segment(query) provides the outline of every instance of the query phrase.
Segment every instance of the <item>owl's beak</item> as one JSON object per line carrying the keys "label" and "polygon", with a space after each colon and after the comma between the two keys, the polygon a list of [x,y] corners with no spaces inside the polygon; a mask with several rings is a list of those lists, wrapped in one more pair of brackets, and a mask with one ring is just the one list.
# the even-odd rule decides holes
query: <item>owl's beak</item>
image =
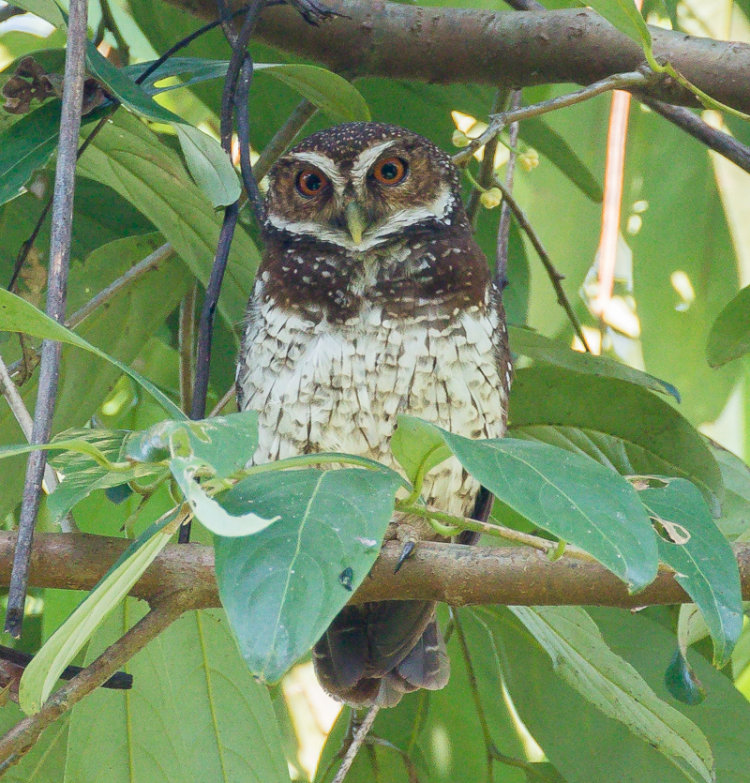
{"label": "owl's beak", "polygon": [[367,226],[366,217],[360,205],[356,201],[352,201],[346,206],[345,213],[345,217],[347,228],[353,240],[355,245],[360,245],[364,231]]}

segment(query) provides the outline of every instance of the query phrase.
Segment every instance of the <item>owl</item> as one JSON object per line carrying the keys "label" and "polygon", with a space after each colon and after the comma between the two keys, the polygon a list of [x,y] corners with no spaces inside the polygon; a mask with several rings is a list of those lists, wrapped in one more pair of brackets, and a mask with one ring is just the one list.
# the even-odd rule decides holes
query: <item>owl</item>
{"label": "owl", "polygon": [[[504,435],[511,374],[505,319],[500,293],[491,280],[486,260],[475,241],[461,200],[458,173],[448,155],[422,136],[397,126],[361,122],[340,125],[311,135],[279,159],[270,173],[263,230],[264,253],[248,308],[238,366],[237,391],[239,408],[259,411],[259,443],[252,460],[255,464],[314,452],[344,452],[375,459],[399,470],[389,447],[399,413],[408,413],[470,438],[494,438]],[[412,601],[373,602],[344,608],[312,651],[318,680],[333,697],[353,705],[394,705],[404,693],[420,688],[439,689],[448,681],[449,663],[436,621],[434,602]],[[423,497],[427,503],[455,515],[470,515],[481,487],[453,458],[433,469],[424,480]],[[438,538],[425,521],[396,514],[386,536],[408,542]]]}

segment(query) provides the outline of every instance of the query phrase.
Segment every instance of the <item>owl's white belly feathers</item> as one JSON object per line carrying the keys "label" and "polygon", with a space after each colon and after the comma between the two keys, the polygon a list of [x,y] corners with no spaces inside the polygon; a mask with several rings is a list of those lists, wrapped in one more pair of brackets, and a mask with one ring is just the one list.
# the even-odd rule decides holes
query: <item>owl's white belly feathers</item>
{"label": "owl's white belly feathers", "polygon": [[[499,324],[494,310],[469,309],[452,320],[433,320],[426,316],[395,318],[384,316],[381,306],[365,306],[359,316],[347,323],[332,323],[324,318],[316,323],[269,301],[259,306],[248,324],[244,343],[245,351],[237,374],[242,408],[259,410],[259,443],[252,462],[261,463],[305,453],[328,451],[346,452],[378,460],[397,469],[388,447],[400,413],[410,413],[466,437],[501,437],[504,433],[504,411],[507,401],[496,357],[493,334],[505,324]],[[478,490],[478,483],[466,474],[454,458],[435,468],[426,479],[423,498],[451,514],[469,514]]]}

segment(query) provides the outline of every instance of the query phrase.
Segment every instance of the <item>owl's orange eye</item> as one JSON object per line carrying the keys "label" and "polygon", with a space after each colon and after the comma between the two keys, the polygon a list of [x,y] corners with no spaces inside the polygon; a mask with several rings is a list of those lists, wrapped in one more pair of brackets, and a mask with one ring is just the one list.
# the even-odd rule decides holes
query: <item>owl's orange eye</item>
{"label": "owl's orange eye", "polygon": [[296,188],[301,195],[306,198],[312,198],[323,190],[329,183],[329,179],[317,169],[309,168],[299,172],[296,179]]}
{"label": "owl's orange eye", "polygon": [[405,177],[407,173],[407,166],[405,161],[396,157],[390,157],[379,160],[372,171],[372,175],[375,180],[383,184],[390,185],[394,185],[400,183]]}

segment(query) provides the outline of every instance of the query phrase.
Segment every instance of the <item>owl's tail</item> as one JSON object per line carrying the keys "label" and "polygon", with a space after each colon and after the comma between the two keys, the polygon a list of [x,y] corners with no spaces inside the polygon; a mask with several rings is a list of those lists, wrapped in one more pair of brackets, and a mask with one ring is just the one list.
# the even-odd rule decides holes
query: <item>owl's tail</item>
{"label": "owl's tail", "polygon": [[312,651],[317,676],[323,688],[335,698],[355,706],[395,706],[404,694],[420,688],[436,690],[445,686],[449,677],[450,665],[443,639],[435,619],[435,603],[420,601],[369,602],[360,606],[347,606],[337,616]]}

